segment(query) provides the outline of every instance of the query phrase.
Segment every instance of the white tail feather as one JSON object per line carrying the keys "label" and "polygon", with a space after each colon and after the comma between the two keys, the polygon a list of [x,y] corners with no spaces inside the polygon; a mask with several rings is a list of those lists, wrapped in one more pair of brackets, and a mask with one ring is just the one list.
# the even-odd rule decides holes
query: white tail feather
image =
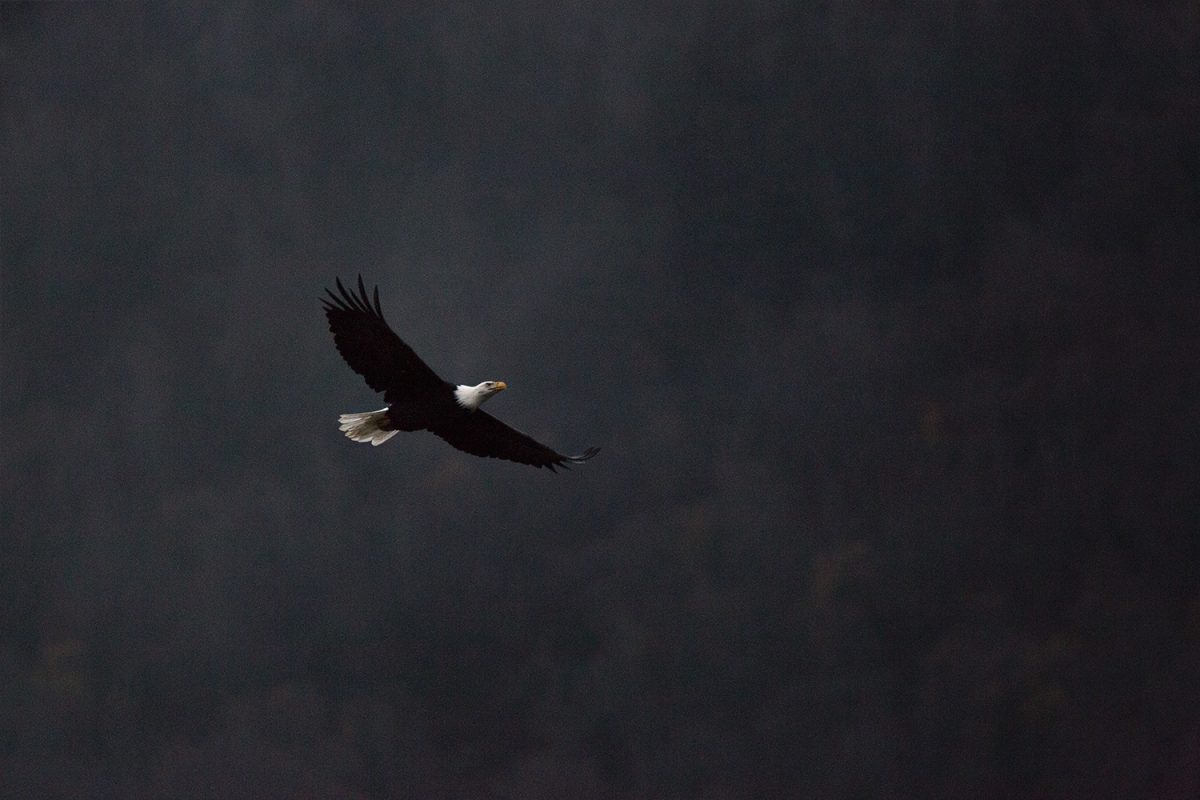
{"label": "white tail feather", "polygon": [[344,432],[347,437],[358,442],[369,442],[374,446],[380,445],[399,432],[395,430],[385,430],[381,428],[381,424],[386,418],[387,407],[376,411],[345,414],[339,416],[340,430]]}

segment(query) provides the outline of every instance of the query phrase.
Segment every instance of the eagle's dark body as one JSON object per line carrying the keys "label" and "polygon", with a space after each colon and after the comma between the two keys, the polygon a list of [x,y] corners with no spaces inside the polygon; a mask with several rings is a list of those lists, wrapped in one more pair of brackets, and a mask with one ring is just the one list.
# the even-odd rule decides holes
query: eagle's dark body
{"label": "eagle's dark body", "polygon": [[388,426],[384,429],[408,432],[440,428],[465,418],[472,413],[457,403],[453,398],[452,392],[454,387],[448,385],[448,391],[436,391],[425,396],[392,403],[387,407]]}

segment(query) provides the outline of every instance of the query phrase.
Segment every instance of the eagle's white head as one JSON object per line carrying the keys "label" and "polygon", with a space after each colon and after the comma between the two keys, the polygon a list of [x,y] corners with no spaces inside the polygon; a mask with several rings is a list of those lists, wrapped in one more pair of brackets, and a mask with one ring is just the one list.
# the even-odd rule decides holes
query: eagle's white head
{"label": "eagle's white head", "polygon": [[471,411],[478,409],[481,404],[495,394],[506,389],[507,385],[502,381],[485,381],[474,386],[458,385],[454,392],[456,400],[460,406]]}

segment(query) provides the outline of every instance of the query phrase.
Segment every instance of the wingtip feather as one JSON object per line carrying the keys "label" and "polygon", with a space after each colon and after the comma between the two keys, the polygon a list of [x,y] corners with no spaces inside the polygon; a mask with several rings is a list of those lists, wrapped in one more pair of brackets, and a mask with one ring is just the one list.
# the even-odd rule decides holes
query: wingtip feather
{"label": "wingtip feather", "polygon": [[570,456],[566,457],[566,460],[572,463],[582,463],[594,457],[600,451],[600,447],[589,447],[581,454],[574,456]]}
{"label": "wingtip feather", "polygon": [[361,312],[384,320],[381,304],[378,285],[374,287],[373,293],[367,293],[361,273],[357,277],[357,289],[348,289],[339,277],[335,277],[335,282],[337,293],[328,288],[324,290],[329,299],[322,296],[321,300],[326,311]]}
{"label": "wingtip feather", "polygon": [[571,456],[564,456],[559,460],[545,464],[552,472],[556,472],[556,468],[560,468],[564,470],[571,470],[571,464],[580,464],[585,462],[595,456],[599,451],[600,447],[588,447],[582,454]]}

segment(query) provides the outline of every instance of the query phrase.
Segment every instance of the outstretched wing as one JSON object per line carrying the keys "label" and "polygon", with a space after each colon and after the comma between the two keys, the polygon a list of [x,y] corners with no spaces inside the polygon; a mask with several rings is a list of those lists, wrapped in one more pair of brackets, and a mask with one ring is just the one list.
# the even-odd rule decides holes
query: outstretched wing
{"label": "outstretched wing", "polygon": [[475,411],[450,423],[431,428],[432,432],[454,447],[477,456],[504,459],[541,468],[547,467],[553,472],[557,466],[569,470],[569,464],[582,463],[595,455],[600,448],[589,448],[582,454],[575,456],[562,455],[482,411]]}
{"label": "outstretched wing", "polygon": [[369,299],[360,274],[357,293],[348,290],[337,280],[338,295],[327,289],[328,299],[322,298],[325,313],[339,353],[353,370],[364,377],[371,389],[385,393],[385,400],[392,403],[420,396],[447,384],[428,366],[389,327],[381,312],[378,287],[374,291],[373,301]]}

